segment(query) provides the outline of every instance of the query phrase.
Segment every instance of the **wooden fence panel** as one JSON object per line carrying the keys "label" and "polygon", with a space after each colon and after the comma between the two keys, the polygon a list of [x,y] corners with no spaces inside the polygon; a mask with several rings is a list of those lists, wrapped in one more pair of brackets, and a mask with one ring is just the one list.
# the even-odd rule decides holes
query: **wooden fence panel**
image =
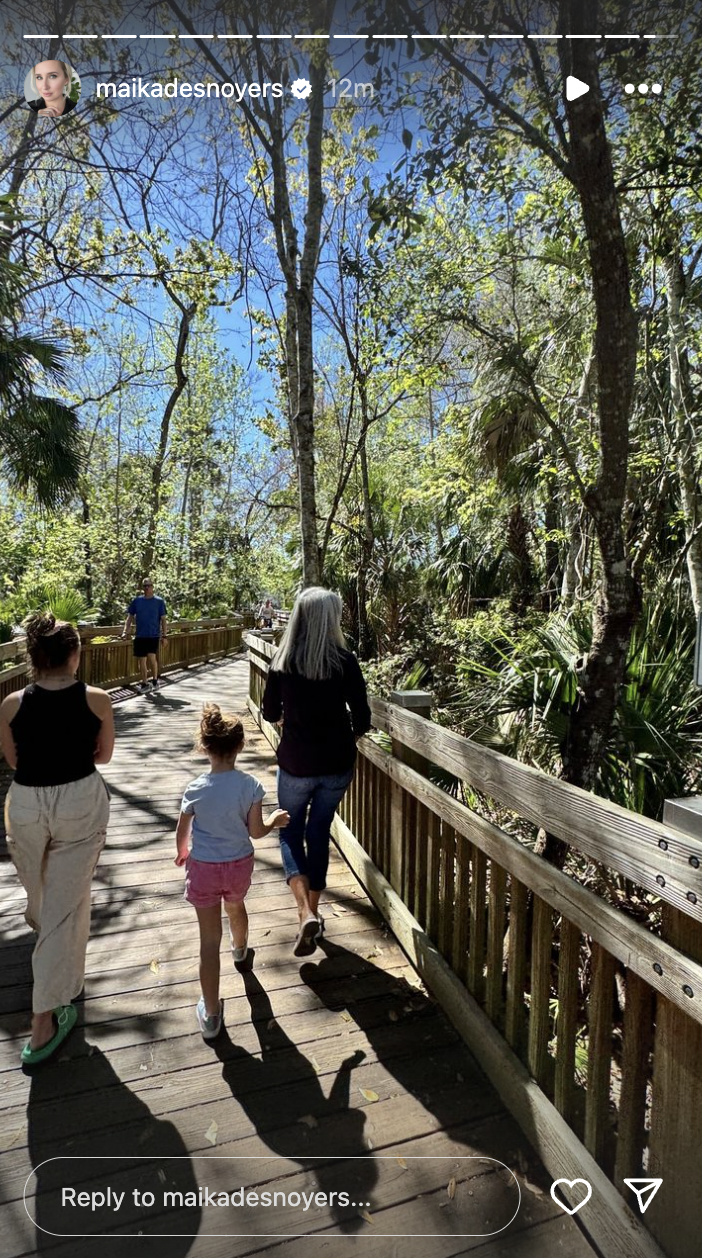
{"label": "wooden fence panel", "polygon": [[626,1002],[623,1026],[623,1046],[621,1062],[621,1081],[618,1110],[617,1145],[614,1180],[622,1188],[624,1178],[636,1178],[643,1174],[643,1160],[646,1143],[647,1093],[650,1081],[655,1007],[654,993],[648,984],[632,972],[628,972],[626,986]]}
{"label": "wooden fence panel", "polygon": [[464,983],[468,984],[469,962],[469,945],[471,902],[471,863],[474,851],[469,843],[462,839],[455,846],[455,884],[452,920],[453,928],[450,958],[454,972],[459,976]]}
{"label": "wooden fence panel", "polygon": [[510,883],[509,930],[505,1025],[505,1036],[509,1045],[521,1056],[523,1047],[526,1012],[524,993],[525,993],[527,962],[527,931],[528,897],[527,887],[512,874]]}

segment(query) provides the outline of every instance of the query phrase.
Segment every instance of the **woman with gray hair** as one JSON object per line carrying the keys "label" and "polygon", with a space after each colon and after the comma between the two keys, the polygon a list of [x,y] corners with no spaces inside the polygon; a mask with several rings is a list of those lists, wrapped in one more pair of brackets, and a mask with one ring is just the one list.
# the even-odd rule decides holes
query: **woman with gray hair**
{"label": "woman with gray hair", "polygon": [[325,926],[318,908],[320,896],[325,887],[329,858],[330,828],[336,808],[352,780],[356,755],[356,739],[370,729],[371,719],[365,684],[357,659],[346,647],[341,628],[342,601],[336,593],[313,586],[299,593],[278,651],[271,662],[262,703],[264,719],[276,723],[282,721],[282,735],[278,749],[278,805],[290,814],[289,826],[279,835],[285,876],[296,900],[299,917],[299,928],[293,951],[297,957],[312,954]]}

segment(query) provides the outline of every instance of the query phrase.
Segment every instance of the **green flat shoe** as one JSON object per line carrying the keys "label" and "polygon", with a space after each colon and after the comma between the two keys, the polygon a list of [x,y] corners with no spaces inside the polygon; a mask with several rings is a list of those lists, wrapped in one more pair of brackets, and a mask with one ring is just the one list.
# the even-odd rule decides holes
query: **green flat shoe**
{"label": "green flat shoe", "polygon": [[31,1041],[27,1042],[21,1053],[21,1061],[23,1065],[30,1066],[39,1064],[49,1059],[65,1040],[77,1022],[77,1010],[73,1004],[65,1006],[60,1006],[53,1010],[56,1027],[56,1031],[53,1037],[39,1049],[33,1050],[30,1046]]}

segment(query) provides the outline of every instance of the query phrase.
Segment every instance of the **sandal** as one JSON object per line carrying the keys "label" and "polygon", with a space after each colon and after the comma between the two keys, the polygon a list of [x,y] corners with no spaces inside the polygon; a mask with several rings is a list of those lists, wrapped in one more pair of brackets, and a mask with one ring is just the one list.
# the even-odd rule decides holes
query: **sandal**
{"label": "sandal", "polygon": [[32,1066],[43,1062],[50,1058],[65,1040],[77,1022],[77,1010],[73,1004],[56,1007],[53,1012],[56,1029],[55,1033],[49,1041],[38,1049],[31,1049],[31,1040],[23,1047],[21,1054],[21,1061],[23,1065]]}
{"label": "sandal", "polygon": [[301,924],[294,946],[293,950],[294,956],[306,956],[310,955],[314,952],[319,931],[319,923],[316,916],[312,915]]}

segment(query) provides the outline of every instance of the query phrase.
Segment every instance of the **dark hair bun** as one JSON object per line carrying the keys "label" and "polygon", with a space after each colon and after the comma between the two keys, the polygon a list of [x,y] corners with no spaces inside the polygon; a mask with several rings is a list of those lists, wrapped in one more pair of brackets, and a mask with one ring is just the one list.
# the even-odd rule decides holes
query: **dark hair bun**
{"label": "dark hair bun", "polygon": [[39,644],[41,639],[52,633],[56,627],[56,617],[50,612],[32,614],[24,623],[26,634],[28,647],[31,648]]}
{"label": "dark hair bun", "polygon": [[57,620],[52,612],[35,612],[24,621],[27,643],[27,649],[35,674],[47,672],[64,667],[69,660],[80,648],[80,637],[76,628],[70,623]]}

